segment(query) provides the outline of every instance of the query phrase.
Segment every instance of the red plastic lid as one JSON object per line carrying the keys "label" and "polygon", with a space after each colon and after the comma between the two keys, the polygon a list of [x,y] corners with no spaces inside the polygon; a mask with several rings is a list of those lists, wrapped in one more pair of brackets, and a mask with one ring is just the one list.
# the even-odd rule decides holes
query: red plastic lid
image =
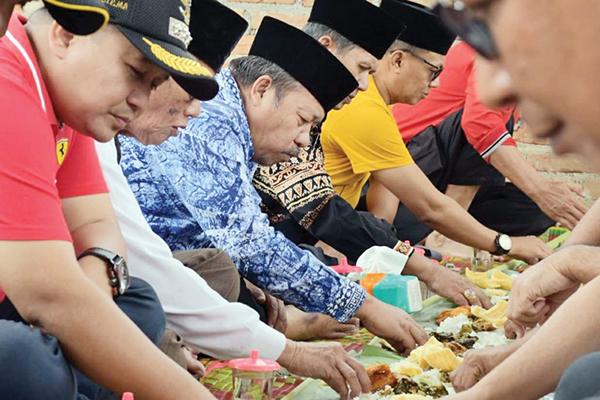
{"label": "red plastic lid", "polygon": [[125,392],[124,394],[123,392],[122,400],[134,400],[134,396],[133,393],[129,392]]}
{"label": "red plastic lid", "polygon": [[252,350],[251,353],[250,358],[240,359],[231,360],[228,365],[232,368],[237,370],[256,371],[278,371],[281,367],[277,362],[269,360],[260,359],[259,356],[258,350]]}
{"label": "red plastic lid", "polygon": [[336,272],[340,274],[356,273],[360,273],[364,271],[361,267],[349,265],[346,257],[345,257],[343,258],[342,258],[339,265],[332,266],[329,268],[331,268]]}
{"label": "red plastic lid", "polygon": [[421,248],[417,248],[419,247],[415,248],[414,247],[414,251],[419,254],[423,256],[425,256],[425,252],[426,253],[425,249]]}

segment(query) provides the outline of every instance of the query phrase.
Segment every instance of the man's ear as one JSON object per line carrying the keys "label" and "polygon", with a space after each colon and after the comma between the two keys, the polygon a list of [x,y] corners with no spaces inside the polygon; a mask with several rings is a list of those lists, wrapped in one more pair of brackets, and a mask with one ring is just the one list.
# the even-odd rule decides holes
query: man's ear
{"label": "man's ear", "polygon": [[402,68],[404,61],[405,63],[405,53],[401,50],[396,50],[390,54],[390,67],[392,71],[393,71],[400,72],[398,71]]}
{"label": "man's ear", "polygon": [[254,105],[259,105],[264,98],[268,90],[272,88],[273,81],[271,76],[267,75],[263,75],[258,78],[251,86],[249,95],[251,100]]}
{"label": "man's ear", "polygon": [[330,35],[322,35],[318,40],[318,41],[322,46],[326,48],[331,52],[335,54],[337,47],[335,42]]}
{"label": "man's ear", "polygon": [[59,24],[55,21],[53,21],[50,27],[48,38],[48,42],[50,50],[54,55],[60,59],[64,59],[66,56],[70,47],[71,47],[74,37],[76,36],[66,30]]}

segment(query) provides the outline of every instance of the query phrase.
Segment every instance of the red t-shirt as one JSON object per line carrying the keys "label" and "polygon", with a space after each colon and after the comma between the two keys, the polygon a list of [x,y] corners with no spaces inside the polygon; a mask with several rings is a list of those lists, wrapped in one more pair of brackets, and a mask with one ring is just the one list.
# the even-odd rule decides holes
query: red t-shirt
{"label": "red t-shirt", "polygon": [[[93,139],[80,134],[66,126],[61,126],[55,114],[34,53],[24,27],[27,21],[24,17],[13,15],[10,21],[7,33],[0,41],[0,148],[2,152],[0,159],[0,240],[20,241],[47,240],[73,241],[62,212],[61,199],[108,192],[96,153]],[[0,289],[0,302],[4,296]]]}
{"label": "red t-shirt", "polygon": [[461,42],[451,48],[446,58],[443,72],[440,76],[439,87],[432,89],[430,95],[416,105],[397,104],[391,108],[403,138],[406,143],[430,126],[435,126],[441,122],[448,116],[464,107],[462,119],[462,127],[468,140],[481,155],[487,159],[501,144],[517,146],[508,133],[506,127],[514,109],[510,106],[500,110],[493,110],[482,104],[478,97],[476,73],[474,68],[475,52],[467,43]]}

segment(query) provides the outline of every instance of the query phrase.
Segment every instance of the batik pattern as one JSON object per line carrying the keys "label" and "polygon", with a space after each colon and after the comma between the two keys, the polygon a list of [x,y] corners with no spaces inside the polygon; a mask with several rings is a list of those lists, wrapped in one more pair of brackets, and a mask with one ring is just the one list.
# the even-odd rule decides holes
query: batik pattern
{"label": "batik pattern", "polygon": [[308,312],[323,312],[343,322],[354,315],[365,299],[365,293],[363,289],[332,271],[309,253],[300,249],[269,226],[268,218],[260,209],[261,199],[251,183],[257,165],[252,161],[253,149],[249,125],[239,89],[229,70],[224,70],[217,77],[221,88],[216,98],[202,104],[201,117],[190,120],[188,128],[159,146],[143,146],[130,137],[122,140],[122,168],[152,229],[168,243],[172,250],[186,250],[207,247],[215,247],[224,250],[235,262],[242,276],[278,297]]}

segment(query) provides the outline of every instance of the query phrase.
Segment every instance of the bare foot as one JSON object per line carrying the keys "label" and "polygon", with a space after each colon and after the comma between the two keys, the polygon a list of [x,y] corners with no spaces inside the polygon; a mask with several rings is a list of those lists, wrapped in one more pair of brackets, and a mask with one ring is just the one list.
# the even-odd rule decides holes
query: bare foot
{"label": "bare foot", "polygon": [[318,339],[340,339],[357,333],[359,329],[359,319],[353,318],[345,323],[341,323],[328,316],[317,313],[305,313],[292,306],[287,306],[288,325],[285,334],[288,339],[298,341],[302,341]]}

